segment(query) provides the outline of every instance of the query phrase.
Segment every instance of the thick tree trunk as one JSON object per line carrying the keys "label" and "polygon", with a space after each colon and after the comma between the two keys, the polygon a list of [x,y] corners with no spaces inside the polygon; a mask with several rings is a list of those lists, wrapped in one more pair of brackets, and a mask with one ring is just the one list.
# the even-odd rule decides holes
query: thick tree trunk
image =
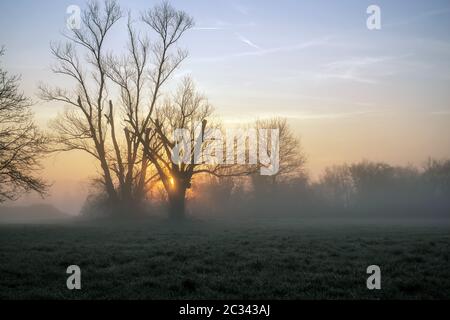
{"label": "thick tree trunk", "polygon": [[104,174],[104,178],[105,188],[108,195],[112,203],[113,202],[117,202],[118,200],[117,194],[113,184],[111,176],[108,167],[107,169],[107,165],[102,163],[102,167]]}
{"label": "thick tree trunk", "polygon": [[185,219],[185,206],[186,202],[185,199],[186,193],[186,189],[184,188],[179,187],[169,193],[169,215],[170,219],[175,220],[181,220]]}

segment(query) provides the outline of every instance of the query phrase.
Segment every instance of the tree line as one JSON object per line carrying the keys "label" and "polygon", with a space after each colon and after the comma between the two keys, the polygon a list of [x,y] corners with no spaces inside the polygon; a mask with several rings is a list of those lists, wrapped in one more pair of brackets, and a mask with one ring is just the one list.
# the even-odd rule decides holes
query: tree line
{"label": "tree line", "polygon": [[197,185],[191,203],[191,210],[196,214],[229,217],[234,219],[239,216],[280,217],[329,217],[340,218],[344,217],[379,218],[450,218],[450,160],[429,159],[421,167],[411,166],[395,166],[382,162],[376,162],[365,160],[349,164],[336,165],[326,168],[318,179],[312,180],[304,170],[297,170],[297,174],[282,174],[276,178],[251,175],[247,177],[219,180],[214,178],[208,179]]}
{"label": "tree line", "polygon": [[[186,216],[186,199],[191,199],[191,208],[214,210],[228,208],[238,205],[248,209],[295,211],[305,208],[363,209],[374,208],[390,199],[389,205],[405,203],[410,195],[426,185],[428,192],[445,195],[432,203],[447,203],[443,200],[448,194],[448,162],[431,161],[423,173],[413,168],[399,168],[380,163],[365,162],[328,168],[318,182],[312,183],[307,177],[304,166],[306,159],[299,140],[293,133],[286,120],[278,118],[257,121],[247,126],[257,129],[279,129],[280,168],[276,175],[262,176],[257,173],[261,165],[202,164],[195,161],[188,163],[171,162],[171,153],[177,142],[173,134],[175,129],[184,128],[201,131],[201,139],[207,130],[224,129],[207,98],[198,91],[193,80],[187,77],[178,82],[173,76],[188,56],[188,52],[180,46],[180,41],[194,25],[194,19],[185,12],[175,8],[166,2],[159,4],[135,17],[123,10],[115,0],[101,2],[89,1],[82,12],[80,28],[64,32],[64,41],[51,43],[50,49],[55,61],[52,71],[61,78],[71,80],[67,86],[50,86],[44,83],[39,84],[39,97],[44,101],[64,104],[66,109],[50,122],[51,133],[45,136],[34,123],[30,109],[32,102],[19,91],[19,79],[0,68],[0,201],[17,198],[22,192],[35,191],[44,195],[50,186],[37,176],[40,160],[48,153],[78,150],[92,156],[101,172],[92,183],[96,189],[87,202],[85,210],[101,211],[112,217],[128,217],[146,212],[155,202],[152,196],[159,191],[171,218],[178,219]],[[125,51],[107,49],[120,27],[126,28],[127,40]],[[189,143],[195,147],[199,142],[197,137],[192,134]],[[186,155],[194,160],[196,154]],[[248,154],[244,151],[243,157],[248,158]]]}

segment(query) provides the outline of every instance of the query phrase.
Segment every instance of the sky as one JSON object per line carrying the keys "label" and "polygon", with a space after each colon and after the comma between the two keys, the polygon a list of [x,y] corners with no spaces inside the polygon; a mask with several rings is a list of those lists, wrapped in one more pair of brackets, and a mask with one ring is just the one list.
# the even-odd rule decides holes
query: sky
{"label": "sky", "polygon": [[[332,1],[264,0],[238,1],[174,0],[169,3],[194,17],[196,25],[181,42],[181,46],[189,51],[189,57],[175,76],[174,81],[189,73],[223,119],[230,123],[247,121],[276,115],[288,118],[295,132],[301,139],[311,175],[317,178],[326,166],[365,159],[388,162],[395,165],[421,165],[429,157],[441,158],[450,157],[450,1],[375,1],[354,0]],[[85,1],[18,0],[0,2],[0,43],[8,49],[1,63],[8,71],[22,76],[22,89],[37,103],[33,107],[39,122],[43,127],[65,107],[41,102],[36,95],[38,83],[60,84],[65,82],[51,73],[50,68],[53,62],[49,47],[50,42],[63,40],[61,33],[66,27],[67,7],[71,5],[85,6]],[[53,198],[61,208],[70,203],[76,208],[86,192],[86,179],[95,175],[95,166],[87,156],[61,154],[47,160],[44,175],[56,185]],[[366,25],[368,5],[377,4],[381,10],[381,30],[369,30]],[[107,45],[112,50],[124,49],[126,40],[121,23],[113,29]],[[131,0],[119,2],[135,16],[158,2],[149,0]]]}

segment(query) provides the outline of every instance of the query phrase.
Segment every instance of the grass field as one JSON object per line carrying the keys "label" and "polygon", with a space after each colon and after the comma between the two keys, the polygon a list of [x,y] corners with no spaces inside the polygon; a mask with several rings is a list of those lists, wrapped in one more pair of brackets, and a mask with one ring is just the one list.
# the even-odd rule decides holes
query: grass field
{"label": "grass field", "polygon": [[[55,225],[0,225],[0,299],[276,299],[442,299],[450,297],[450,228],[448,224],[412,224],[404,227],[397,224],[348,223],[336,222],[299,221],[245,223],[238,225],[216,222],[191,221],[179,226],[163,222],[143,222],[138,225],[106,226],[78,223]],[[82,272],[82,290],[69,291],[66,287],[66,268],[71,264],[80,265]],[[366,287],[366,267],[373,264],[380,265],[381,271],[382,289],[369,291]]]}

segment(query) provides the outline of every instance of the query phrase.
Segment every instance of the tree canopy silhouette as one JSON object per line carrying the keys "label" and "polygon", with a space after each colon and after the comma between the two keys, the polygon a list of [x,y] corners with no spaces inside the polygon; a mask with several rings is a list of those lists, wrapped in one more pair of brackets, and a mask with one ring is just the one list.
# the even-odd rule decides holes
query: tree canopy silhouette
{"label": "tree canopy silhouette", "polygon": [[[48,138],[43,135],[37,127],[33,120],[33,115],[30,109],[31,101],[19,91],[19,86],[20,76],[10,75],[0,66],[0,202],[17,199],[24,192],[34,191],[44,196],[48,186],[42,179],[36,176],[36,172],[41,168],[40,161],[47,150]],[[0,58],[4,53],[4,49],[0,47]]]}
{"label": "tree canopy silhouette", "polygon": [[[77,84],[72,88],[50,88],[44,85],[40,86],[41,97],[47,101],[61,102],[71,106],[52,123],[57,144],[56,151],[82,150],[96,159],[102,171],[102,175],[99,180],[106,194],[110,209],[122,216],[138,210],[155,175],[148,176],[151,164],[144,153],[145,136],[154,127],[153,114],[161,95],[162,88],[187,56],[186,52],[177,47],[178,42],[185,32],[193,26],[193,19],[182,11],[177,10],[165,2],[150,9],[141,15],[141,21],[148,29],[153,37],[153,41],[135,30],[132,18],[129,13],[127,22],[128,48],[127,53],[120,55],[106,52],[105,46],[112,29],[123,16],[122,10],[117,1],[105,1],[102,7],[98,2],[89,2],[83,12],[81,29],[75,29],[65,35],[68,40],[67,44],[53,44],[51,50],[58,63],[52,70],[57,74],[71,78]],[[118,97],[111,95],[115,91],[120,93]],[[83,52],[84,61],[80,57]]]}

